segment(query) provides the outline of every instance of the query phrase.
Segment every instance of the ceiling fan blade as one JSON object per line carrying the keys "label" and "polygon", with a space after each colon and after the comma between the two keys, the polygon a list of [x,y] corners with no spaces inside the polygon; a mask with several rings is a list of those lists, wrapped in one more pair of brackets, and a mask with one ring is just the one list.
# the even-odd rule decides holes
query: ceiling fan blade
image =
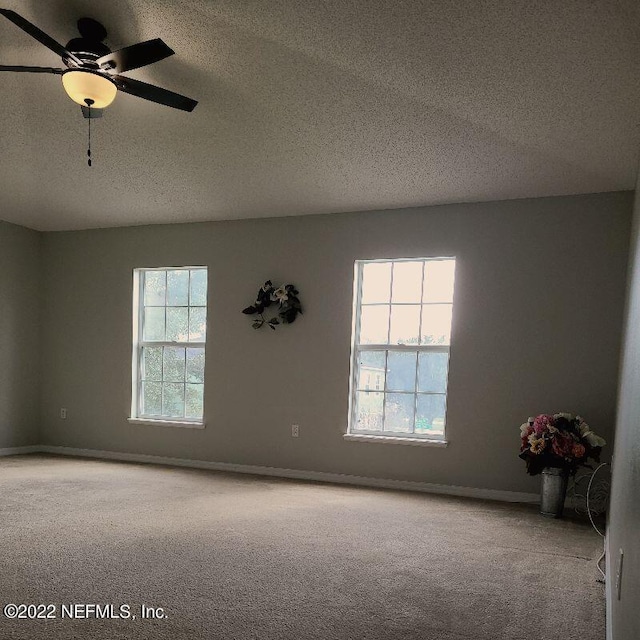
{"label": "ceiling fan blade", "polygon": [[193,110],[198,103],[192,99],[165,89],[123,76],[115,75],[110,77],[115,81],[118,88],[122,91],[129,94],[170,107],[190,112]]}
{"label": "ceiling fan blade", "polygon": [[32,37],[63,58],[71,59],[76,65],[81,65],[82,61],[60,44],[37,27],[12,10],[4,9],[0,9],[0,13]]}
{"label": "ceiling fan blade", "polygon": [[20,66],[0,65],[0,71],[24,72],[33,73],[42,73],[61,74],[65,73],[63,69],[47,67],[27,66]]}
{"label": "ceiling fan blade", "polygon": [[97,64],[103,69],[112,70],[119,73],[149,65],[176,53],[160,39],[157,38],[126,47],[110,53],[96,60]]}

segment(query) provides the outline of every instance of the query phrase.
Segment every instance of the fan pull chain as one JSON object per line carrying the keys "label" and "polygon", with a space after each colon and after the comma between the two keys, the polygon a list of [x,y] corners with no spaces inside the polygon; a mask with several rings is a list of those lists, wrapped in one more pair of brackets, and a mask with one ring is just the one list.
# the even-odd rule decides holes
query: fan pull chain
{"label": "fan pull chain", "polygon": [[88,161],[88,166],[90,167],[92,166],[91,149],[91,105],[95,102],[89,98],[84,101],[87,103],[88,109],[88,147],[87,151]]}

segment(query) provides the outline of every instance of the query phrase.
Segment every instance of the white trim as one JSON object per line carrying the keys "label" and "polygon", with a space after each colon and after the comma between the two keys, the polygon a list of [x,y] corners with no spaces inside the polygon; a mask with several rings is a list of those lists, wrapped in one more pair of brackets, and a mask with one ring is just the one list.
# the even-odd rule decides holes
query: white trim
{"label": "white trim", "polygon": [[613,624],[612,620],[613,610],[613,596],[612,581],[609,577],[614,575],[611,563],[610,544],[608,531],[606,531],[605,540],[605,604],[606,626],[606,640],[613,640]]}
{"label": "white trim", "polygon": [[360,274],[361,267],[359,261],[355,260],[354,265],[353,296],[352,311],[352,323],[350,353],[349,393],[347,424],[349,432],[352,424],[355,424],[356,418],[356,408],[354,382],[358,371],[358,354],[356,344],[355,336],[359,335],[360,329],[360,314],[358,308],[359,301],[361,298],[362,278]]}
{"label": "white trim", "polygon": [[[138,344],[141,347],[170,347],[193,348],[206,348],[206,342],[176,341],[148,341],[140,340]],[[203,306],[181,307],[173,306],[169,308],[198,308],[207,309]],[[149,307],[152,308],[161,308],[159,307]]]}
{"label": "white trim", "polygon": [[425,446],[446,447],[449,441],[443,440],[438,440],[426,438],[413,437],[391,436],[364,434],[346,433],[342,437],[348,441],[356,441],[406,445],[415,446]]}
{"label": "white trim", "polygon": [[420,482],[386,479],[333,473],[208,461],[110,451],[44,445],[37,448],[39,452],[62,455],[164,465],[266,476],[340,484],[448,495],[509,502],[539,503],[540,498],[539,494]]}
{"label": "white trim", "polygon": [[42,451],[42,447],[38,445],[31,445],[27,446],[23,446],[4,448],[0,448],[0,457],[18,455],[37,453]]}
{"label": "white trim", "polygon": [[168,427],[188,428],[199,429],[204,429],[206,425],[202,422],[188,421],[175,421],[163,419],[137,418],[130,418],[132,417],[126,419],[130,424],[139,425],[146,425]]}
{"label": "white trim", "polygon": [[133,269],[133,285],[132,292],[133,296],[132,319],[132,365],[131,369],[132,375],[132,386],[130,415],[137,415],[139,394],[138,390],[139,384],[138,380],[139,372],[139,338],[142,328],[140,310],[140,278],[138,270]]}
{"label": "white trim", "polygon": [[[364,351],[376,351],[419,352],[425,352],[450,353],[450,345],[430,345],[394,344],[381,344],[366,344],[356,345],[359,350]],[[430,393],[428,392],[418,392],[421,393]],[[395,393],[397,391],[390,391]]]}

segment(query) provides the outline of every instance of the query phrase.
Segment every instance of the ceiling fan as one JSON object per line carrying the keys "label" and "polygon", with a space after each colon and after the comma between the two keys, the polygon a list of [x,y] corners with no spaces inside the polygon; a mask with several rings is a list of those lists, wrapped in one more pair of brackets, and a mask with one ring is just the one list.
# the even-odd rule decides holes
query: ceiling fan
{"label": "ceiling fan", "polygon": [[0,71],[36,73],[47,73],[61,75],[64,88],[71,99],[81,105],[83,114],[86,118],[100,117],[102,109],[108,106],[115,98],[118,90],[163,105],[190,112],[196,107],[197,101],[163,88],[120,75],[124,72],[154,63],[174,54],[173,50],[158,38],[138,43],[112,52],[103,42],[107,35],[106,29],[98,22],[90,18],[80,18],[77,23],[80,37],[71,39],[64,47],[30,22],[12,10],[0,9],[1,14],[32,37],[61,57],[66,69],[48,67],[0,65]]}

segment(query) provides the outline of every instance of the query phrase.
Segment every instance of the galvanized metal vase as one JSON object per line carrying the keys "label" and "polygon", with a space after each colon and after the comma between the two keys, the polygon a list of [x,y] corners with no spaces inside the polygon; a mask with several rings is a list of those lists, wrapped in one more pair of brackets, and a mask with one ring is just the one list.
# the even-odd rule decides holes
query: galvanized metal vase
{"label": "galvanized metal vase", "polygon": [[543,516],[557,518],[562,516],[567,488],[569,472],[563,469],[552,467],[546,467],[542,472],[541,505],[540,512]]}

